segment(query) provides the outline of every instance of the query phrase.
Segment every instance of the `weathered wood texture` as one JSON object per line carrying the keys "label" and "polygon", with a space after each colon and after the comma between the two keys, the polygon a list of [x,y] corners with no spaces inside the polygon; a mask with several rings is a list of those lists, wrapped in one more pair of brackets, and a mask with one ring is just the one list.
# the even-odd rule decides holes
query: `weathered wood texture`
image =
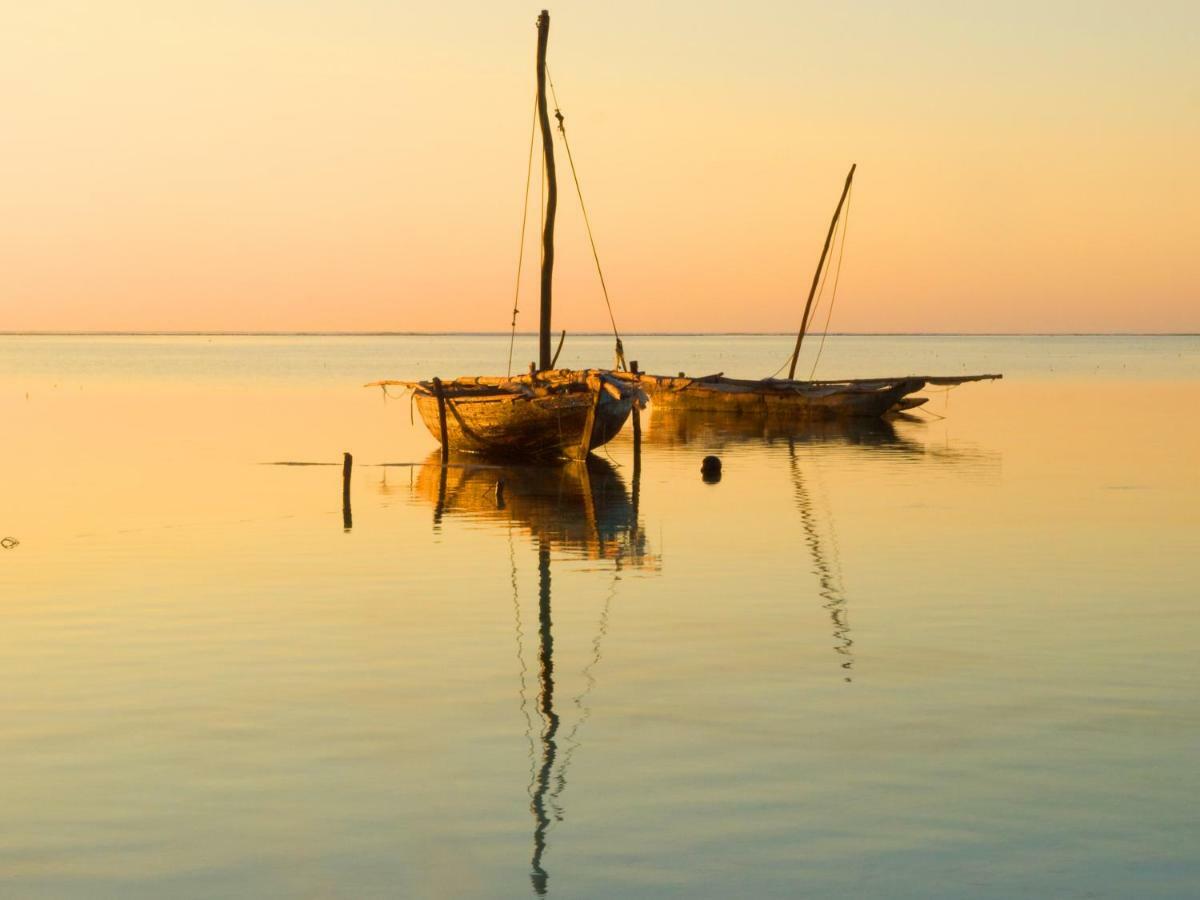
{"label": "weathered wood texture", "polygon": [[[528,399],[520,396],[500,397],[472,397],[446,400],[447,447],[452,451],[508,456],[555,457],[582,458],[588,451],[604,444],[617,434],[630,414],[632,400],[614,400],[606,394],[587,392]],[[417,408],[430,432],[440,437],[436,398],[417,393],[415,400]]]}
{"label": "weathered wood texture", "polygon": [[437,405],[438,427],[438,436],[441,448],[442,463],[446,462],[449,448],[448,435],[446,402],[442,384],[439,378],[433,377],[432,382],[433,393]]}
{"label": "weathered wood texture", "polygon": [[760,381],[732,379],[717,375],[696,379],[643,376],[643,382],[650,391],[655,407],[701,411],[726,412],[743,415],[789,416],[800,419],[823,419],[865,417],[876,418],[895,411],[919,405],[925,399],[909,397],[929,384],[946,385],[1001,378],[997,375],[944,376],[909,376],[887,379],[865,379],[834,382],[807,382],[769,379]]}
{"label": "weathered wood texture", "polygon": [[[1003,378],[998,373],[957,376],[912,375],[904,377],[829,381],[750,380],[727,378],[719,374],[695,378],[651,375],[637,372],[551,370],[534,376],[465,378],[442,384],[444,390],[454,392],[456,408],[472,398],[510,401],[516,398],[554,400],[565,407],[579,407],[578,417],[580,425],[563,427],[563,436],[577,435],[581,440],[586,421],[586,401],[569,395],[583,391],[587,375],[598,376],[604,390],[614,400],[630,392],[639,408],[648,393],[656,407],[805,419],[876,417],[921,405],[927,398],[911,396],[928,385],[948,386]],[[597,427],[600,438],[590,444],[593,449],[615,435],[629,413],[625,411],[615,427],[602,415]],[[390,381],[371,383],[400,385],[417,391],[418,404],[434,394],[431,383]],[[450,416],[450,449],[477,449],[455,434],[454,416]],[[500,407],[494,413],[473,416],[481,421],[503,414]],[[432,431],[437,420],[426,420]],[[514,447],[525,437],[514,437]],[[549,436],[544,443],[555,443]],[[556,409],[552,402],[547,411]]]}
{"label": "weathered wood texture", "polygon": [[652,402],[663,407],[673,406],[689,409],[775,415],[787,413],[799,417],[826,418],[853,417],[880,417],[889,411],[898,401],[924,387],[925,383],[919,380],[903,380],[869,388],[852,388],[823,387],[810,389],[780,390],[765,388],[756,390],[715,383],[699,383],[682,390],[656,392]]}
{"label": "weathered wood texture", "polygon": [[[479,453],[502,457],[579,458],[612,439],[621,430],[635,403],[644,405],[645,397],[635,383],[596,369],[578,372],[554,371],[509,379],[478,377],[449,381],[405,383],[414,390],[416,406],[427,427],[447,451]],[[445,408],[444,418],[439,409],[439,396]]]}

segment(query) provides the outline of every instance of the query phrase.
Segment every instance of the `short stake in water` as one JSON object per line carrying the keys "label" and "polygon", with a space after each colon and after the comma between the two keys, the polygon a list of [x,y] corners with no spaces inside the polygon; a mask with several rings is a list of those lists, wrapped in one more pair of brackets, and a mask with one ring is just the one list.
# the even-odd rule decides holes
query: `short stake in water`
{"label": "short stake in water", "polygon": [[722,476],[722,465],[721,460],[716,456],[710,455],[705,457],[702,462],[701,469],[702,479],[707,483],[716,483],[720,481]]}
{"label": "short stake in water", "polygon": [[350,496],[350,489],[353,458],[350,453],[344,452],[342,482],[343,486],[342,497],[342,510],[344,530],[348,531],[352,529],[352,516]]}
{"label": "short stake in water", "polygon": [[[636,397],[632,409],[632,419],[635,459],[634,464],[637,468],[640,464],[641,427],[640,410]],[[630,363],[630,373],[635,376],[640,388],[640,373],[638,361],[635,360]]]}
{"label": "short stake in water", "polygon": [[441,462],[444,466],[448,460],[449,449],[446,410],[446,401],[442,383],[439,378],[433,377],[432,382],[438,406]]}

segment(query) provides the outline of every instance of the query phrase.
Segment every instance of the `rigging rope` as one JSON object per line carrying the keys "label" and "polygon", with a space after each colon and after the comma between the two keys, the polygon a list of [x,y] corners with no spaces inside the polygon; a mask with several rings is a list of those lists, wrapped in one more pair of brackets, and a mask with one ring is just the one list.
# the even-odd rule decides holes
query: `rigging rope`
{"label": "rigging rope", "polygon": [[832,291],[822,336],[814,362],[810,371],[809,380],[812,380],[823,349],[836,299],[839,281],[850,214],[853,189],[852,184],[846,198],[845,212],[842,222],[842,232],[839,244],[838,257]]}
{"label": "rigging rope", "polygon": [[[839,244],[838,256],[832,293],[821,343],[809,377],[811,381],[823,346],[836,296],[849,216],[849,203],[852,196],[852,185],[846,200],[846,214],[839,219],[836,228],[841,229],[841,235],[837,240]],[[822,302],[830,266],[826,265],[821,274],[815,299],[807,321],[802,326],[806,334],[810,323],[815,319]],[[790,352],[781,365],[766,380],[775,379],[789,365],[791,357]]]}
{"label": "rigging rope", "polygon": [[523,655],[523,646],[524,634],[522,629],[515,554],[512,532],[512,523],[510,519],[508,526],[508,538],[510,562],[510,582],[512,587],[515,622],[516,626],[516,654],[520,669],[519,682],[520,709],[526,721],[526,735],[529,746],[530,778],[526,792],[532,797],[534,787],[536,780],[536,754],[534,741],[532,720],[528,710],[527,679],[528,668]]}
{"label": "rigging rope", "polygon": [[515,338],[515,331],[519,309],[519,295],[525,243],[529,195],[531,180],[533,151],[537,119],[537,98],[535,93],[533,108],[533,116],[527,165],[527,177],[525,187],[516,281],[511,327],[507,369],[507,375],[511,376],[511,367]]}
{"label": "rigging rope", "polygon": [[[801,324],[807,334],[807,323],[813,319],[819,309],[822,300],[827,277],[829,269],[828,265],[822,270],[818,286],[817,293],[807,321]],[[771,379],[777,378],[785,368],[789,366],[791,358],[790,352],[783,362],[769,377]]]}
{"label": "rigging rope", "polygon": [[616,344],[615,351],[618,370],[626,370],[627,366],[625,361],[622,341],[619,335],[609,295],[607,289],[581,188],[566,132],[564,122],[565,117],[561,113],[553,79],[547,65],[547,79],[549,83],[555,107],[555,115],[558,121],[558,129],[561,134],[575,185],[586,229]]}

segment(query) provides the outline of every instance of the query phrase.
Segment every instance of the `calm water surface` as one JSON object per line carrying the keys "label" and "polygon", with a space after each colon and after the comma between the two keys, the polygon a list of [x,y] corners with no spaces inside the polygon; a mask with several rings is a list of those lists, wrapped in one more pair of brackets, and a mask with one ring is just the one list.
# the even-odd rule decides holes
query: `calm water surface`
{"label": "calm water surface", "polygon": [[[0,895],[25,898],[396,897],[1192,897],[1200,884],[1200,665],[1200,338],[830,337],[817,374],[828,377],[1002,370],[1005,381],[930,392],[929,413],[896,423],[792,430],[662,417],[651,408],[639,466],[626,432],[585,468],[440,467],[405,398],[359,387],[366,380],[502,371],[508,339],[481,337],[0,337],[0,534],[20,541],[0,554],[0,785]],[[628,337],[629,354],[650,371],[766,375],[787,357],[788,337]],[[350,528],[344,527],[339,466],[263,466],[278,461],[339,463],[343,450],[355,454]],[[607,363],[608,341],[577,337],[563,351],[567,364]],[[702,483],[698,461],[709,452],[725,460],[720,484]]]}

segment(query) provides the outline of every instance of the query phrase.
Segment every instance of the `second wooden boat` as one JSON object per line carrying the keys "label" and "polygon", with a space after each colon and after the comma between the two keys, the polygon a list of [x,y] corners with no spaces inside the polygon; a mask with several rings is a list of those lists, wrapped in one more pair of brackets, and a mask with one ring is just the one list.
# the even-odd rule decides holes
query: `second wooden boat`
{"label": "second wooden boat", "polygon": [[734,379],[718,374],[694,378],[645,375],[641,377],[657,407],[702,412],[724,412],[740,415],[763,415],[776,418],[827,419],[864,417],[875,418],[923,405],[929,398],[912,396],[928,385],[951,386],[970,382],[1002,378],[998,373],[961,376],[907,376],[892,378],[827,381],[802,381],[779,379]]}
{"label": "second wooden boat", "polygon": [[[921,406],[928,398],[912,396],[928,385],[952,386],[970,382],[999,379],[1001,374],[976,374],[957,376],[906,375],[897,377],[836,380],[796,380],[795,375],[800,350],[814,313],[813,304],[826,274],[830,247],[853,182],[856,166],[852,165],[829,227],[806,303],[787,378],[739,379],[724,377],[723,373],[696,378],[641,375],[640,380],[659,407],[702,412],[727,412],[739,415],[761,415],[800,419],[875,418]],[[837,278],[835,274],[833,291],[836,296]]]}

